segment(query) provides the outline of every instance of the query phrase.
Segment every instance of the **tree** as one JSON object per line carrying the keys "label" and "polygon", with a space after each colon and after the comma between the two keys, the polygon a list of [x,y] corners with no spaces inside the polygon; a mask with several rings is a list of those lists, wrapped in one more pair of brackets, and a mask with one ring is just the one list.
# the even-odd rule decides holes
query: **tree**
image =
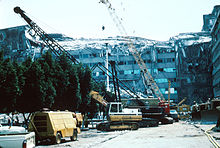
{"label": "tree", "polygon": [[55,105],[54,103],[53,108],[63,110],[65,110],[66,103],[65,99],[67,99],[66,97],[66,93],[68,88],[69,82],[69,69],[71,68],[71,64],[69,60],[67,58],[65,54],[62,54],[58,59],[56,62],[56,66],[55,83],[55,87],[57,94],[55,98]]}
{"label": "tree", "polygon": [[18,92],[19,88],[18,83],[18,79],[16,73],[16,71],[11,62],[10,59],[8,59],[4,60],[3,62],[1,57],[0,66],[0,98],[2,99],[1,102],[0,106],[1,112],[11,112],[15,110],[16,99]]}
{"label": "tree", "polygon": [[79,106],[80,103],[81,105],[81,100],[80,87],[78,75],[77,71],[77,67],[76,65],[72,65],[72,66],[69,72],[69,85],[67,86],[66,95],[65,94],[66,98],[65,99],[66,103],[66,107],[68,110],[72,110],[74,111],[78,110]]}
{"label": "tree", "polygon": [[[43,105],[45,101],[46,92],[44,78],[44,74],[42,69],[41,68],[40,64],[36,61],[31,64],[31,67],[24,72],[25,82],[21,96],[19,102],[19,112],[32,112],[37,111],[43,108]],[[27,104],[28,102],[28,106]]]}
{"label": "tree", "polygon": [[82,99],[82,101],[80,105],[79,111],[83,113],[84,114],[88,113],[89,109],[91,111],[95,111],[94,105],[88,105],[91,103],[91,99],[89,95],[89,94],[92,89],[92,82],[91,71],[87,65],[84,69],[82,65],[79,65],[78,70],[80,82],[80,91]]}
{"label": "tree", "polygon": [[44,80],[46,93],[45,100],[43,104],[43,107],[47,108],[51,108],[54,103],[54,97],[56,96],[55,81],[56,83],[55,76],[54,78],[56,72],[55,63],[50,52],[48,50],[46,53],[42,55],[42,57],[39,61],[39,62],[41,65],[41,69],[43,70],[44,74]]}

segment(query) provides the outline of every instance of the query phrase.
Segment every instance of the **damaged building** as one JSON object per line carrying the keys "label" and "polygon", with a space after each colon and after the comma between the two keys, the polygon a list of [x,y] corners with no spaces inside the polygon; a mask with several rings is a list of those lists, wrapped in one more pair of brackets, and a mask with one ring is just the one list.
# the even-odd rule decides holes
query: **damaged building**
{"label": "damaged building", "polygon": [[4,56],[5,58],[9,58],[12,60],[16,60],[20,62],[27,58],[28,56],[33,57],[34,55],[34,50],[31,45],[30,41],[27,37],[27,32],[29,28],[28,26],[18,26],[16,27],[15,27],[3,29],[0,30],[0,50],[4,52]]}
{"label": "damaged building", "polygon": [[212,81],[213,88],[214,98],[220,98],[220,5],[216,6],[215,6],[211,14],[215,19],[213,25],[211,29],[212,40],[211,49],[211,60],[212,78],[213,83]]}
{"label": "damaged building", "polygon": [[178,94],[180,98],[184,98],[184,97],[188,98],[186,102],[191,105],[194,101],[202,103],[213,96],[212,89],[212,79],[211,70],[209,69],[211,60],[211,56],[210,53],[211,49],[210,47],[211,41],[211,37],[209,32],[199,32],[197,33],[183,33],[171,38],[174,41],[176,53],[177,80],[177,82],[179,85],[178,90]]}
{"label": "damaged building", "polygon": [[[201,32],[186,33],[182,33],[176,36],[171,37],[169,41],[159,41],[136,37],[124,37],[120,36],[101,39],[87,39],[83,38],[77,39],[73,39],[60,34],[50,34],[54,39],[79,61],[88,66],[92,69],[92,75],[95,80],[102,81],[107,83],[108,79],[105,69],[95,68],[93,67],[99,63],[111,71],[112,67],[110,63],[114,60],[118,78],[131,89],[137,92],[141,92],[149,95],[145,81],[142,73],[132,54],[128,51],[129,42],[131,42],[141,56],[149,72],[152,76],[160,89],[161,92],[166,99],[168,99],[169,81],[170,83],[170,96],[171,102],[178,103],[184,98],[188,98],[185,103],[192,104],[194,100],[199,103],[205,102],[208,98],[217,97],[220,95],[220,45],[219,6],[215,6],[212,13],[203,16],[204,24]],[[32,35],[27,26],[19,26],[0,30],[0,50],[4,50],[5,57],[21,61],[28,57],[36,58],[40,57],[42,51],[48,49],[48,47],[42,47],[42,41]],[[111,75],[109,72],[109,77],[110,88],[111,86],[113,89]]]}
{"label": "damaged building", "polygon": [[[110,37],[112,38],[97,40],[91,40],[86,42],[85,46],[83,46],[84,39],[81,40],[81,44],[74,45],[70,48],[74,49],[82,47],[80,50],[75,50],[71,51],[72,55],[81,62],[85,64],[90,66],[91,68],[95,65],[99,63],[107,67],[106,64],[106,58],[109,62],[114,61],[116,65],[117,74],[118,78],[130,88],[131,88],[136,92],[141,92],[147,94],[152,92],[146,92],[147,87],[144,81],[144,78],[142,73],[132,54],[128,51],[128,41],[123,37]],[[137,50],[140,54],[150,73],[153,77],[165,98],[168,99],[168,81],[171,81],[171,95],[170,97],[172,102],[177,102],[178,94],[177,94],[176,73],[175,57],[175,53],[174,49],[169,42],[164,42],[135,37],[130,37],[130,39]],[[104,71],[98,68],[95,68],[92,73],[94,78],[99,81],[106,81],[106,75]],[[110,79],[110,84],[112,84],[112,79]],[[109,66],[110,71],[112,66]]]}

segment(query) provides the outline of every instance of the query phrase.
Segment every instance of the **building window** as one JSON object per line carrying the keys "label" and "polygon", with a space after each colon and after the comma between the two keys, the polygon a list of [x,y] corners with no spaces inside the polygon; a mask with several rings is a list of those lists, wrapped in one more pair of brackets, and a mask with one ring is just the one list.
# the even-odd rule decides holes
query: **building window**
{"label": "building window", "polygon": [[150,53],[149,49],[147,52],[146,50],[146,54],[150,54]]}
{"label": "building window", "polygon": [[164,69],[162,68],[158,68],[158,72],[164,72]]}
{"label": "building window", "polygon": [[166,79],[160,78],[162,79],[155,79],[156,83],[167,83],[169,81]]}
{"label": "building window", "polygon": [[118,65],[125,65],[126,64],[125,61],[120,61],[119,60]]}
{"label": "building window", "polygon": [[154,69],[154,73],[158,73],[158,69]]}
{"label": "building window", "polygon": [[126,70],[125,69],[124,74],[132,74],[133,72],[133,70]]}
{"label": "building window", "polygon": [[79,55],[72,55],[76,58],[79,59]]}
{"label": "building window", "polygon": [[124,74],[124,71],[119,71],[119,74],[122,75]]}
{"label": "building window", "polygon": [[163,62],[162,59],[158,59],[157,61],[158,63],[162,63]]}
{"label": "building window", "polygon": [[164,94],[165,94],[165,88],[160,88],[161,93]]}
{"label": "building window", "polygon": [[129,66],[130,65],[134,64],[134,61],[128,61]]}
{"label": "building window", "polygon": [[134,74],[140,74],[140,70],[134,70]]}
{"label": "building window", "polygon": [[88,58],[90,56],[88,54],[84,54],[83,53],[82,58]]}
{"label": "building window", "polygon": [[167,72],[176,72],[176,68],[164,68],[164,71]]}
{"label": "building window", "polygon": [[171,62],[172,61],[171,58],[167,58],[167,62]]}
{"label": "building window", "polygon": [[147,63],[151,63],[151,60],[147,60]]}

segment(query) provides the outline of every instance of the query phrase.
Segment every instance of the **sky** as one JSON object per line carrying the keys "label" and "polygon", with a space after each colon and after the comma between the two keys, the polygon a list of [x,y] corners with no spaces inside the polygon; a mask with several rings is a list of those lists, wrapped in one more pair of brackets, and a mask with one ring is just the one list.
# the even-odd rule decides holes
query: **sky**
{"label": "sky", "polygon": [[[78,38],[100,38],[113,37],[119,35],[121,35],[116,26],[105,5],[98,2],[101,0],[0,0],[0,29],[18,26],[22,25],[26,25],[26,23],[19,15],[14,13],[13,8],[18,6],[25,11],[27,16],[28,16],[43,29],[46,33],[62,33],[69,37]],[[203,23],[203,15],[211,13],[214,6],[220,4],[220,0],[109,0],[114,8],[117,15],[122,21],[122,23],[125,28],[128,35],[163,41],[169,40],[170,37],[177,35],[180,33],[195,32],[201,31]],[[103,26],[106,28],[103,30]]]}

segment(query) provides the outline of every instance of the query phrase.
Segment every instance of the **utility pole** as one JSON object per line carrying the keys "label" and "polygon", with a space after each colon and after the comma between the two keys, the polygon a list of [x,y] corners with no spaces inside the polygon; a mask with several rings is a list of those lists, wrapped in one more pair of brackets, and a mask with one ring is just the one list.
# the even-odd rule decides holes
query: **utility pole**
{"label": "utility pole", "polygon": [[170,105],[170,92],[171,82],[172,81],[168,80],[168,102]]}
{"label": "utility pole", "polygon": [[109,64],[108,59],[108,43],[104,43],[106,44],[106,70],[107,68],[106,73],[106,78],[107,76],[106,81],[106,90],[109,91],[110,91],[109,84],[109,78],[108,65]]}

